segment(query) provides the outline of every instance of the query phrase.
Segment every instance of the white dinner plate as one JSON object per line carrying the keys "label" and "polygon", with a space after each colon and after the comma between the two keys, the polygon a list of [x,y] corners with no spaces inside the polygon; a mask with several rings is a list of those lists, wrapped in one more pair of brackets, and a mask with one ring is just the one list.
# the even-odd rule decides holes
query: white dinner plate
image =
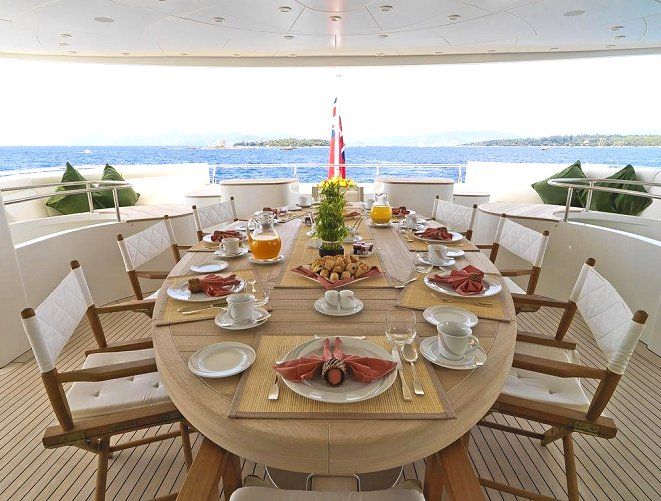
{"label": "white dinner plate", "polygon": [[280,254],[276,258],[270,259],[257,259],[252,255],[248,257],[248,259],[251,263],[256,264],[272,264],[280,262],[284,260],[284,255]]}
{"label": "white dinner plate", "polygon": [[232,258],[239,257],[248,253],[249,249],[248,248],[244,246],[240,246],[239,248],[239,252],[235,254],[228,254],[221,248],[215,251],[214,252],[215,255],[225,258]]}
{"label": "white dinner plate", "polygon": [[435,239],[423,238],[415,233],[413,233],[413,237],[419,240],[430,243],[453,243],[458,242],[464,239],[464,237],[461,233],[453,231],[448,231],[453,237],[449,240],[441,240]]}
{"label": "white dinner plate", "polygon": [[[227,296],[221,297],[213,297],[209,296],[203,292],[199,293],[191,293],[188,288],[188,280],[183,280],[173,283],[167,290],[168,296],[175,300],[187,302],[216,302],[225,300]],[[245,281],[237,276],[240,283],[230,288],[231,293],[236,293],[241,291],[245,285]]]}
{"label": "white dinner plate", "polygon": [[214,320],[217,326],[223,329],[232,330],[243,330],[253,328],[266,322],[272,315],[265,309],[261,307],[255,307],[253,314],[253,319],[245,322],[239,322],[229,319],[227,312],[222,312],[216,316]]}
{"label": "white dinner plate", "polygon": [[464,325],[468,327],[473,327],[478,324],[478,318],[474,313],[459,307],[447,306],[433,306],[424,310],[423,317],[426,321],[433,325],[437,325],[442,322],[456,322]]}
{"label": "white dinner plate", "polygon": [[[285,385],[299,395],[314,400],[333,403],[352,403],[367,400],[377,396],[389,389],[396,379],[398,371],[394,370],[385,376],[370,383],[359,383],[349,374],[344,383],[335,387],[328,385],[320,375],[306,381],[294,382],[281,378]],[[345,337],[341,337],[343,342],[342,347],[342,352],[393,361],[391,354],[379,346],[369,341]],[[324,337],[306,342],[294,348],[284,357],[285,361],[315,354],[322,356]],[[334,342],[334,335],[331,339],[331,349]]]}
{"label": "white dinner plate", "polygon": [[[214,234],[207,234],[203,236],[203,240],[204,242],[213,244],[220,245],[220,242],[215,242],[211,239],[213,235]],[[239,238],[240,241],[244,241],[245,239],[245,237],[241,236],[235,238]]]}
{"label": "white dinner plate", "polygon": [[[437,336],[424,338],[420,344],[420,351],[424,358],[436,365],[450,369],[463,370],[471,370],[478,367],[477,360],[475,352],[470,354],[459,360],[451,360],[443,356],[440,350]],[[480,362],[482,364],[486,362],[486,354],[480,346],[476,351],[481,352],[477,356],[481,356]]]}
{"label": "white dinner plate", "polygon": [[192,355],[188,362],[189,369],[198,376],[209,378],[222,378],[234,375],[244,371],[251,366],[257,356],[253,348],[245,344],[234,342],[222,342],[207,346],[199,350]]}
{"label": "white dinner plate", "polygon": [[192,265],[190,268],[191,272],[197,273],[206,274],[219,272],[229,267],[229,263],[222,261],[218,261],[214,263],[204,263],[196,265]]}
{"label": "white dinner plate", "polygon": [[315,309],[319,312],[326,315],[333,316],[347,316],[355,314],[359,312],[363,309],[364,305],[362,301],[354,296],[353,300],[353,304],[352,308],[343,308],[339,309],[335,306],[328,304],[324,297],[320,297],[314,304]]}
{"label": "white dinner plate", "polygon": [[438,267],[442,267],[451,266],[455,264],[455,259],[450,257],[438,263],[432,263],[429,259],[428,253],[418,253],[418,259],[421,263]]}
{"label": "white dinner plate", "polygon": [[[503,286],[498,282],[489,280],[485,276],[482,280],[484,287],[482,291],[476,294],[467,295],[463,295],[454,290],[450,284],[437,284],[430,281],[430,276],[425,276],[424,283],[431,289],[446,295],[463,298],[480,298],[493,296],[501,292]],[[450,272],[443,272],[438,274],[443,276],[451,274]]]}

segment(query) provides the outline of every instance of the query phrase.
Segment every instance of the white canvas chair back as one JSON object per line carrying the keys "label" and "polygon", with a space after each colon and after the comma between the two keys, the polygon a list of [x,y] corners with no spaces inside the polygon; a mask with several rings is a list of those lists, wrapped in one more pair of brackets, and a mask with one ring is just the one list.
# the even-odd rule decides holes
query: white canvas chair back
{"label": "white canvas chair back", "polygon": [[140,266],[172,246],[176,246],[176,242],[171,222],[168,218],[140,232],[117,241],[125,266],[127,272],[133,271]]}
{"label": "white canvas chair back", "polygon": [[591,266],[584,263],[569,299],[574,302],[594,336],[597,343],[608,361],[608,371],[622,375],[646,324],[633,321],[633,313],[615,288]]}
{"label": "white canvas chair back", "polygon": [[72,270],[47,298],[35,309],[35,315],[28,318],[23,318],[23,325],[39,368],[42,373],[54,370],[57,358],[93,302],[82,268],[77,268]]}
{"label": "white canvas chair back", "polygon": [[548,243],[549,236],[536,231],[514,222],[501,215],[495,235],[494,242],[536,267],[541,267]]}
{"label": "white canvas chair back", "polygon": [[432,218],[436,220],[444,223],[451,229],[461,232],[472,232],[477,212],[477,206],[469,207],[436,198],[435,200]]}
{"label": "white canvas chair back", "polygon": [[193,206],[193,212],[196,228],[198,234],[208,229],[219,225],[237,220],[235,204],[233,197],[228,201],[201,207]]}

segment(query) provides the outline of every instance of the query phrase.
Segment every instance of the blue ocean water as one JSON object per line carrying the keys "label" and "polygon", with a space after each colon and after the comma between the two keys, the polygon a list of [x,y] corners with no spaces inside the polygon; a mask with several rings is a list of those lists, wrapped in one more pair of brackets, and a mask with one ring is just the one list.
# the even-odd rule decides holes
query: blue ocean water
{"label": "blue ocean water", "polygon": [[[0,147],[0,171],[55,167],[64,165],[67,161],[75,165],[102,164],[154,164],[204,162],[216,167],[216,176],[220,179],[250,177],[279,177],[292,175],[293,169],[271,169],[260,164],[288,164],[325,163],[328,159],[328,148],[300,148],[293,150],[283,150],[275,148],[225,149],[202,149],[182,147],[158,147],[44,146],[40,147]],[[362,147],[347,147],[346,152],[347,163],[362,164],[381,164],[380,173],[414,177],[429,176],[444,176],[457,178],[457,171],[438,168],[388,168],[388,164],[464,164],[468,161],[571,163],[578,159],[585,163],[661,167],[661,147],[554,147],[546,150],[536,147],[389,147],[366,146]],[[317,182],[325,177],[324,169],[299,167],[297,173],[301,182]],[[372,182],[376,169],[355,169],[348,172],[349,176],[359,181]],[[250,164],[250,167],[235,167],[231,164]]]}

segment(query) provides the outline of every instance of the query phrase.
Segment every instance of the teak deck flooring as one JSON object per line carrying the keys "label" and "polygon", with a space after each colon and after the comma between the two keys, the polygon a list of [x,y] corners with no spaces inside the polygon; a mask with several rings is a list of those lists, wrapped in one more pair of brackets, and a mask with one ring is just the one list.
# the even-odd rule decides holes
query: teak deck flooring
{"label": "teak deck flooring", "polygon": [[[607,411],[616,419],[619,430],[616,439],[606,440],[575,434],[575,445],[581,498],[587,500],[657,500],[661,489],[661,359],[640,343]],[[40,441],[44,430],[54,419],[35,361],[29,352],[0,371],[0,494],[0,500],[30,500],[34,499],[75,500],[91,499],[94,491],[96,456],[76,448],[44,449]],[[480,476],[566,499],[566,491],[562,455],[557,443],[545,448],[530,439],[485,428],[474,428],[469,453]],[[110,460],[107,495],[108,500],[129,500],[149,499],[177,491],[185,475],[183,456],[179,439],[166,441],[119,452]],[[110,341],[143,337],[150,335],[150,321],[145,315],[124,312],[104,316],[103,323]],[[84,350],[94,344],[88,325],[83,324],[74,335],[60,357],[58,368],[63,370],[77,367],[82,363]],[[583,363],[604,367],[602,356],[586,326],[580,321],[575,321],[569,337],[577,341]],[[538,313],[519,316],[520,330],[552,333],[559,319],[555,311],[544,309]],[[541,426],[523,420],[495,415],[490,418],[502,423],[511,422],[541,432]],[[423,478],[424,461],[404,467],[405,478]],[[265,467],[243,459],[243,474],[265,475]],[[488,490],[487,495],[490,500],[514,499],[514,496]],[[138,438],[164,430],[154,429],[133,434],[128,438]],[[584,380],[586,391],[591,395],[596,387],[594,381]],[[201,441],[199,435],[193,434],[196,447]]]}

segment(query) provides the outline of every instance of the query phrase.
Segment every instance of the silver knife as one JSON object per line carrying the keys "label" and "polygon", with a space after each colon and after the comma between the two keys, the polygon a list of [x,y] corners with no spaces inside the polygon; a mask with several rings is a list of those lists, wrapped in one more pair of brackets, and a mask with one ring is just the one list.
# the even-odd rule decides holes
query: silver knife
{"label": "silver knife", "polygon": [[393,346],[391,353],[393,359],[397,364],[397,370],[401,381],[403,397],[404,401],[408,401],[412,400],[412,396],[405,379],[403,372],[403,368],[398,348]]}

